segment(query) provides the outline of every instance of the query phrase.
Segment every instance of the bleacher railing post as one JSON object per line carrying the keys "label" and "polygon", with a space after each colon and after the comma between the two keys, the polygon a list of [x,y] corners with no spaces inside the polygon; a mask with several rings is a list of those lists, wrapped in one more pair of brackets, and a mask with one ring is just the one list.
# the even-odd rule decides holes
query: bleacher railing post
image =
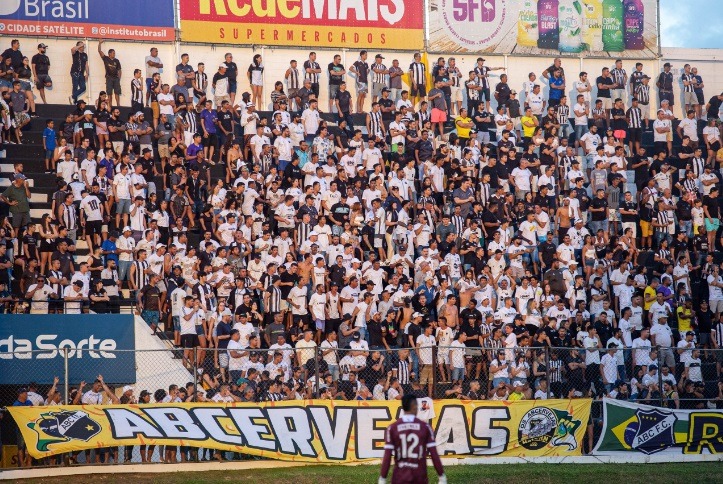
{"label": "bleacher railing post", "polygon": [[64,359],[64,400],[66,404],[71,403],[68,401],[69,397],[69,349],[66,345],[63,349]]}
{"label": "bleacher railing post", "polygon": [[198,368],[197,347],[194,347],[193,352],[193,366],[192,364],[193,372],[194,392],[196,392],[192,401],[196,401],[196,397],[198,390]]}
{"label": "bleacher railing post", "polygon": [[318,345],[314,347],[314,358],[315,380],[315,392],[314,397],[318,399],[320,394],[320,389],[319,366],[319,358],[321,355],[320,348]]}
{"label": "bleacher railing post", "polygon": [[[549,399],[550,397],[550,391],[551,381],[550,374],[551,376],[550,367],[550,362],[549,347],[545,345],[544,349],[545,363],[545,368],[547,381],[546,392],[546,398]],[[561,398],[559,395],[556,397]]]}

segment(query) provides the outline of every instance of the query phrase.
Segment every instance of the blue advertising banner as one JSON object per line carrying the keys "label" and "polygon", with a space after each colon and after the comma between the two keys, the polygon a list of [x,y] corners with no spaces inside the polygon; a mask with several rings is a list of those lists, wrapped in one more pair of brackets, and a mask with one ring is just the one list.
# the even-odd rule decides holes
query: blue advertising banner
{"label": "blue advertising banner", "polygon": [[76,384],[82,381],[93,382],[100,373],[108,383],[132,383],[136,382],[134,320],[132,315],[109,314],[84,316],[55,314],[51,315],[4,315],[0,320],[0,384],[26,384],[32,381],[42,384],[52,384],[53,378],[64,374],[64,348],[68,348],[68,370],[70,384]]}
{"label": "blue advertising banner", "polygon": [[174,4],[173,0],[155,0],[151,3],[142,0],[0,0],[0,35],[39,36],[142,40],[171,41],[175,39]]}

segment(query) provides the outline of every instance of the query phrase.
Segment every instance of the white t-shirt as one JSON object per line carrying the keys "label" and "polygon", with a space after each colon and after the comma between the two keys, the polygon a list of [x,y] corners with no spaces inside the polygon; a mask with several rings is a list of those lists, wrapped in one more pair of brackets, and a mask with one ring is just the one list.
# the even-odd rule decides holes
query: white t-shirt
{"label": "white t-shirt", "polygon": [[89,195],[81,200],[80,204],[80,208],[83,210],[87,217],[87,221],[102,221],[101,202],[95,195]]}
{"label": "white t-shirt", "polygon": [[160,104],[160,101],[174,101],[174,96],[170,92],[167,94],[159,93],[157,96],[159,103],[160,114],[173,115],[173,105],[166,105]]}
{"label": "white t-shirt", "polygon": [[666,142],[667,138],[668,132],[659,133],[657,130],[659,128],[671,128],[671,121],[666,119],[660,120],[661,119],[656,119],[653,124],[654,134],[654,142]]}
{"label": "white t-shirt", "polygon": [[231,351],[239,352],[243,349],[239,341],[235,341],[232,339],[228,341],[227,349],[229,358],[228,369],[231,371],[240,371],[243,365],[244,359],[243,357],[235,358],[231,356]]}

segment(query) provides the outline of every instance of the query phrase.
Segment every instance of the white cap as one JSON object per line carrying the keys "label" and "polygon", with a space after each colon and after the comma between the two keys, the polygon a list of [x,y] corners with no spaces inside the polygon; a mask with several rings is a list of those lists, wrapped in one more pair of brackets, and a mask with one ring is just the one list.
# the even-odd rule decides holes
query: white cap
{"label": "white cap", "polygon": [[219,66],[219,68],[227,69],[228,68],[227,64],[223,63],[222,62]]}
{"label": "white cap", "polygon": [[232,316],[233,314],[229,309],[225,309],[221,314],[221,317],[226,316]]}
{"label": "white cap", "polygon": [[133,230],[129,227],[131,226],[127,226],[123,228],[122,232],[131,231]]}
{"label": "white cap", "polygon": [[129,391],[133,391],[133,387],[131,385],[127,385],[123,387],[123,393],[125,393]]}
{"label": "white cap", "polygon": [[424,316],[420,313],[418,312],[414,312],[416,313],[413,313],[412,317],[413,319],[418,317],[422,317]]}
{"label": "white cap", "polygon": [[309,233],[309,237],[313,236],[317,236],[319,235],[318,232],[314,231],[312,231]]}
{"label": "white cap", "polygon": [[357,258],[353,258],[351,262],[352,263],[361,263],[361,261]]}
{"label": "white cap", "polygon": [[88,115],[88,114],[92,115],[93,113],[93,111],[92,110],[86,109],[83,114],[84,115]]}

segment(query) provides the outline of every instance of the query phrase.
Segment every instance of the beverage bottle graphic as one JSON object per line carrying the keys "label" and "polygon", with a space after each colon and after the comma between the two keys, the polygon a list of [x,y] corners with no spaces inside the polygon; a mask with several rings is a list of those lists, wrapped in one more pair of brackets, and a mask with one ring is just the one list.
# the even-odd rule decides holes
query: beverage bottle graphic
{"label": "beverage bottle graphic", "polygon": [[559,41],[559,25],[558,8],[559,10],[558,0],[539,0],[537,5],[539,29],[538,48],[553,49],[558,49]]}
{"label": "beverage bottle graphic", "polygon": [[623,18],[624,14],[623,10],[622,0],[603,0],[603,12],[602,37],[604,50],[608,51],[619,52],[624,51]]}
{"label": "beverage bottle graphic", "polygon": [[518,20],[518,27],[517,44],[530,47],[536,47],[538,44],[538,19],[537,0],[522,0]]}
{"label": "beverage bottle graphic", "polygon": [[626,49],[635,50],[642,50],[645,46],[643,35],[644,27],[644,6],[642,0],[625,0],[624,7],[624,43]]}
{"label": "beverage bottle graphic", "polygon": [[563,52],[581,52],[583,49],[582,37],[583,11],[581,0],[559,0],[558,18],[559,20],[559,50]]}
{"label": "beverage bottle graphic", "polygon": [[583,41],[587,50],[592,51],[603,51],[602,32],[602,21],[603,13],[602,0],[584,0],[583,11]]}

